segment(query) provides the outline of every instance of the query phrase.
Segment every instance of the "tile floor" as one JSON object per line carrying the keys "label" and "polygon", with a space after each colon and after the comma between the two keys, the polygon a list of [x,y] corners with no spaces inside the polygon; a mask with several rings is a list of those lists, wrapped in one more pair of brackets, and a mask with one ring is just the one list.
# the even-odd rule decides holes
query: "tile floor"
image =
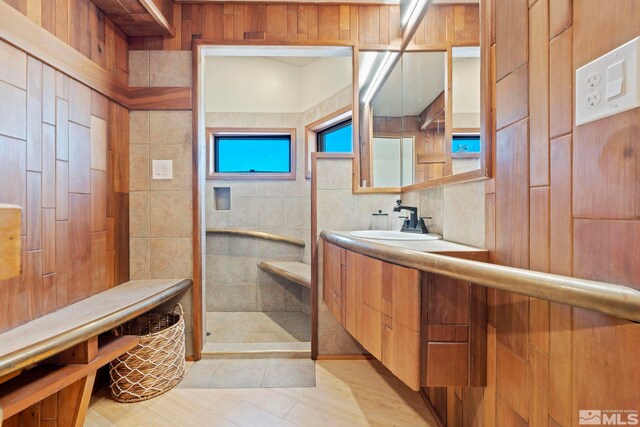
{"label": "tile floor", "polygon": [[261,388],[314,387],[316,383],[315,376],[315,362],[311,360],[291,359],[258,359],[202,360],[190,365],[190,368],[177,388],[202,388],[206,389],[225,388]]}
{"label": "tile floor", "polygon": [[300,427],[400,426],[405,427],[429,427],[438,425],[430,413],[421,397],[403,384],[377,361],[318,361],[315,365],[316,385],[312,387],[292,388],[174,389],[163,395],[151,400],[132,404],[117,403],[108,397],[108,389],[103,389],[93,396],[88,410],[85,426],[108,427],[175,427],[265,427],[269,426]]}
{"label": "tile floor", "polygon": [[206,318],[208,335],[206,343],[279,343],[306,342],[310,341],[310,317],[302,312],[206,312]]}

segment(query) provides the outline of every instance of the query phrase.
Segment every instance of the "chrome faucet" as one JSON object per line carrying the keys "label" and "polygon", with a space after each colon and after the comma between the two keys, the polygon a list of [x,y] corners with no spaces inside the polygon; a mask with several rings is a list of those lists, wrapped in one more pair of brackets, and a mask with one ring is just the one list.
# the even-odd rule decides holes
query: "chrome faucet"
{"label": "chrome faucet", "polygon": [[402,210],[406,210],[410,212],[410,216],[407,218],[406,216],[402,227],[400,231],[403,232],[426,234],[430,233],[423,219],[431,219],[431,217],[418,217],[418,208],[411,206],[402,206],[400,198],[396,202],[396,206],[392,207],[394,212],[399,212]]}

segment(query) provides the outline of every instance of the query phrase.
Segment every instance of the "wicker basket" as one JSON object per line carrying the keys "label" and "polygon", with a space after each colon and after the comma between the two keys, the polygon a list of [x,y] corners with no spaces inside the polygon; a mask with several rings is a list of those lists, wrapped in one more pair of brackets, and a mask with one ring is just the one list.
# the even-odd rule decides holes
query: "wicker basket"
{"label": "wicker basket", "polygon": [[147,400],[165,393],[179,383],[183,376],[185,368],[185,334],[184,313],[181,305],[177,304],[172,313],[149,313],[127,322],[114,331],[116,335],[137,335],[141,337],[139,343],[135,348],[110,362],[110,387],[112,397],[119,402],[129,403]]}

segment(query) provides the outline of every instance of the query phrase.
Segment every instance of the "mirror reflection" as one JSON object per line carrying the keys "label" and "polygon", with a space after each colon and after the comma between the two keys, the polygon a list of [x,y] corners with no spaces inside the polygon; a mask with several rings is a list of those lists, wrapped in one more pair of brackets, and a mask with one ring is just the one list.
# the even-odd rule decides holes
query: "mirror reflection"
{"label": "mirror reflection", "polygon": [[[423,31],[413,38],[409,47],[402,52],[387,51],[361,52],[359,57],[360,107],[360,130],[359,153],[361,187],[390,188],[403,187],[484,169],[481,134],[481,55],[476,36],[468,35],[461,41],[444,41],[446,36]],[[426,20],[434,8],[447,7],[438,4],[427,10]],[[443,41],[429,45],[429,36]],[[469,5],[470,12],[477,13],[477,5]]]}

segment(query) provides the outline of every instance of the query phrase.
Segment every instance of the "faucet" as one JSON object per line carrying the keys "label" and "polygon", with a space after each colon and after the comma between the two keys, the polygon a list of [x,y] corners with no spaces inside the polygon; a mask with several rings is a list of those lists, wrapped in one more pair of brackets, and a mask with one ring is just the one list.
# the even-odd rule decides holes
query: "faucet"
{"label": "faucet", "polygon": [[431,219],[431,217],[422,217],[418,218],[418,208],[411,206],[402,206],[400,198],[396,202],[396,206],[392,207],[394,212],[399,212],[402,210],[406,210],[410,212],[410,216],[406,218],[400,231],[403,232],[427,234],[429,233],[428,229],[423,219]]}

